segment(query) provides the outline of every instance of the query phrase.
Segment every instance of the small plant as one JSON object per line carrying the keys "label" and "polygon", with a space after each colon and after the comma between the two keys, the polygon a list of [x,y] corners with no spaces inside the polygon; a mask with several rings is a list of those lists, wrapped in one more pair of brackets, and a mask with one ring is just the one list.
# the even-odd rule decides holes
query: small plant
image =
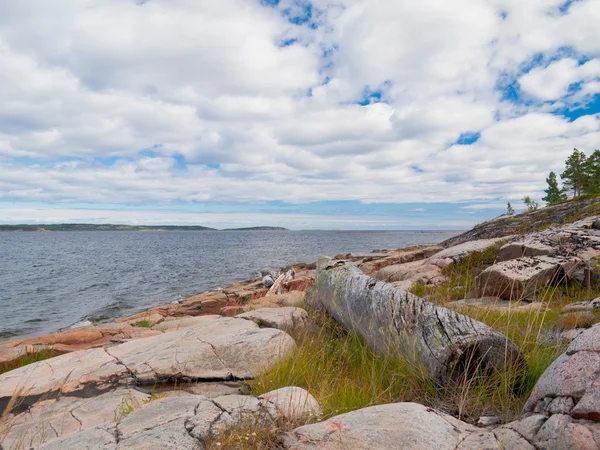
{"label": "small plant", "polygon": [[538,203],[532,199],[531,198],[530,196],[526,196],[523,198],[523,202],[524,202],[526,206],[528,211],[536,211],[539,207]]}
{"label": "small plant", "polygon": [[147,328],[153,328],[151,327],[155,324],[154,323],[147,319],[144,319],[134,324],[134,326],[138,327]]}
{"label": "small plant", "polygon": [[515,211],[510,202],[508,202],[507,205],[507,209],[506,214],[510,215],[514,215]]}

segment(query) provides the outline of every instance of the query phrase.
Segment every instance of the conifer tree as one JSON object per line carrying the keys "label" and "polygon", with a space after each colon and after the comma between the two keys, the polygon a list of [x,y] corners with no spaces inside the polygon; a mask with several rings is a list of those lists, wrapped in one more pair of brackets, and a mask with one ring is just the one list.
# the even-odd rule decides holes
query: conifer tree
{"label": "conifer tree", "polygon": [[561,174],[561,178],[563,181],[563,185],[565,189],[572,190],[574,197],[580,196],[582,193],[584,188],[586,176],[586,157],[584,153],[575,148],[565,163],[565,171]]}
{"label": "conifer tree", "polygon": [[567,197],[563,189],[559,189],[557,178],[555,172],[550,172],[549,176],[545,179],[549,187],[543,191],[547,194],[541,199],[546,202],[547,206],[550,206],[561,202],[567,200]]}
{"label": "conifer tree", "polygon": [[600,193],[600,150],[596,149],[587,159],[585,165],[585,176],[583,189],[586,194],[593,194]]}

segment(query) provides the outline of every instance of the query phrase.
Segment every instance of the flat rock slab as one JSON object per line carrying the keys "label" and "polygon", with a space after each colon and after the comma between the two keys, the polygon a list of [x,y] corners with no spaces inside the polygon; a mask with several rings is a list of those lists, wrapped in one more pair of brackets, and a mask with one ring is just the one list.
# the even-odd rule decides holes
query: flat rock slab
{"label": "flat rock slab", "polygon": [[458,420],[453,417],[416,403],[396,403],[371,407],[340,415],[323,422],[297,428],[283,437],[283,448],[291,450],[314,450],[324,448],[331,450],[421,450],[425,449],[448,450],[487,449],[491,450],[510,449],[534,450],[535,449],[516,433],[497,437],[493,432],[482,430]]}
{"label": "flat rock slab", "polygon": [[237,315],[236,318],[250,320],[262,327],[274,328],[289,332],[300,332],[310,326],[312,323],[305,310],[297,307],[282,307],[280,308],[261,308]]}
{"label": "flat rock slab", "polygon": [[7,434],[3,436],[2,445],[6,448],[10,449],[22,446],[26,448],[36,447],[55,439],[65,438],[75,433],[115,421],[130,408],[136,408],[142,406],[151,397],[134,389],[118,388],[96,397],[86,398],[63,396],[57,399],[44,400],[35,404],[25,413],[17,415],[9,415],[8,420],[10,428]]}
{"label": "flat rock slab", "polygon": [[127,342],[107,349],[96,349],[70,353],[26,366],[0,375],[0,411],[4,410],[13,393],[20,392],[24,405],[31,404],[42,396],[64,394],[82,396],[96,395],[117,385],[131,383],[141,384],[146,383],[150,384],[169,379],[247,379],[284,357],[296,347],[293,339],[283,331],[269,328],[261,329],[253,321],[231,318],[220,318],[181,330]]}
{"label": "flat rock slab", "polygon": [[455,261],[459,261],[461,260],[470,253],[484,251],[494,246],[499,242],[511,238],[507,237],[496,238],[475,240],[462,243],[445,249],[435,254],[428,259],[433,260],[438,260],[447,258],[451,258]]}
{"label": "flat rock slab", "polygon": [[[181,450],[202,450],[206,439],[216,433],[235,426],[249,419],[271,425],[277,419],[291,419],[284,409],[267,399],[241,395],[228,395],[211,399],[196,395],[183,397],[162,398],[145,403],[114,422],[81,431],[62,438],[50,437],[40,448],[46,450],[110,449],[115,450],[137,449],[158,450],[166,449]],[[282,388],[280,395],[274,394],[278,398],[313,398],[301,388]]]}

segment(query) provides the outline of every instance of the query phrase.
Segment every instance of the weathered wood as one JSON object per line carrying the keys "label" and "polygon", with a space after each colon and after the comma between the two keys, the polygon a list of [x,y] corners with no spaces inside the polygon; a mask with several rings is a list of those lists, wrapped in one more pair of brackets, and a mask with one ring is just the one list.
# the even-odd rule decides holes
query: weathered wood
{"label": "weathered wood", "polygon": [[485,369],[500,369],[508,363],[524,363],[523,356],[517,347],[505,336],[482,323],[456,312],[430,303],[391,284],[379,281],[364,274],[349,261],[322,258],[317,262],[316,285],[307,292],[306,301],[308,305],[325,309],[346,329],[358,332],[369,347],[380,354],[399,352],[407,357],[414,357],[422,366],[430,378],[442,386],[468,371],[476,369],[476,363]]}
{"label": "weathered wood", "polygon": [[289,269],[285,274],[281,274],[274,283],[269,290],[265,296],[278,295],[283,293],[283,289],[285,284],[293,280],[295,273],[293,269]]}

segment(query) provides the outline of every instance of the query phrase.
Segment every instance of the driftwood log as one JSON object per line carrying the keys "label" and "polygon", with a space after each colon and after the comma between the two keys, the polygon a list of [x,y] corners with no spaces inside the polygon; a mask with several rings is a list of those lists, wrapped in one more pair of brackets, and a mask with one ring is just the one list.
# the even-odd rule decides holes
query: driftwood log
{"label": "driftwood log", "polygon": [[288,283],[294,279],[295,273],[292,268],[283,274],[281,274],[270,288],[266,295],[266,296],[277,295],[284,293],[284,289],[287,283]]}
{"label": "driftwood log", "polygon": [[429,378],[444,387],[449,381],[457,379],[467,371],[467,375],[478,369],[500,369],[508,363],[524,364],[524,358],[514,343],[502,334],[480,322],[448,309],[430,303],[389,283],[378,281],[364,274],[349,261],[322,258],[317,262],[316,285],[307,292],[306,301],[309,306],[325,309],[347,330],[358,332],[368,346],[379,354],[399,353],[406,357],[413,357],[426,372]]}

